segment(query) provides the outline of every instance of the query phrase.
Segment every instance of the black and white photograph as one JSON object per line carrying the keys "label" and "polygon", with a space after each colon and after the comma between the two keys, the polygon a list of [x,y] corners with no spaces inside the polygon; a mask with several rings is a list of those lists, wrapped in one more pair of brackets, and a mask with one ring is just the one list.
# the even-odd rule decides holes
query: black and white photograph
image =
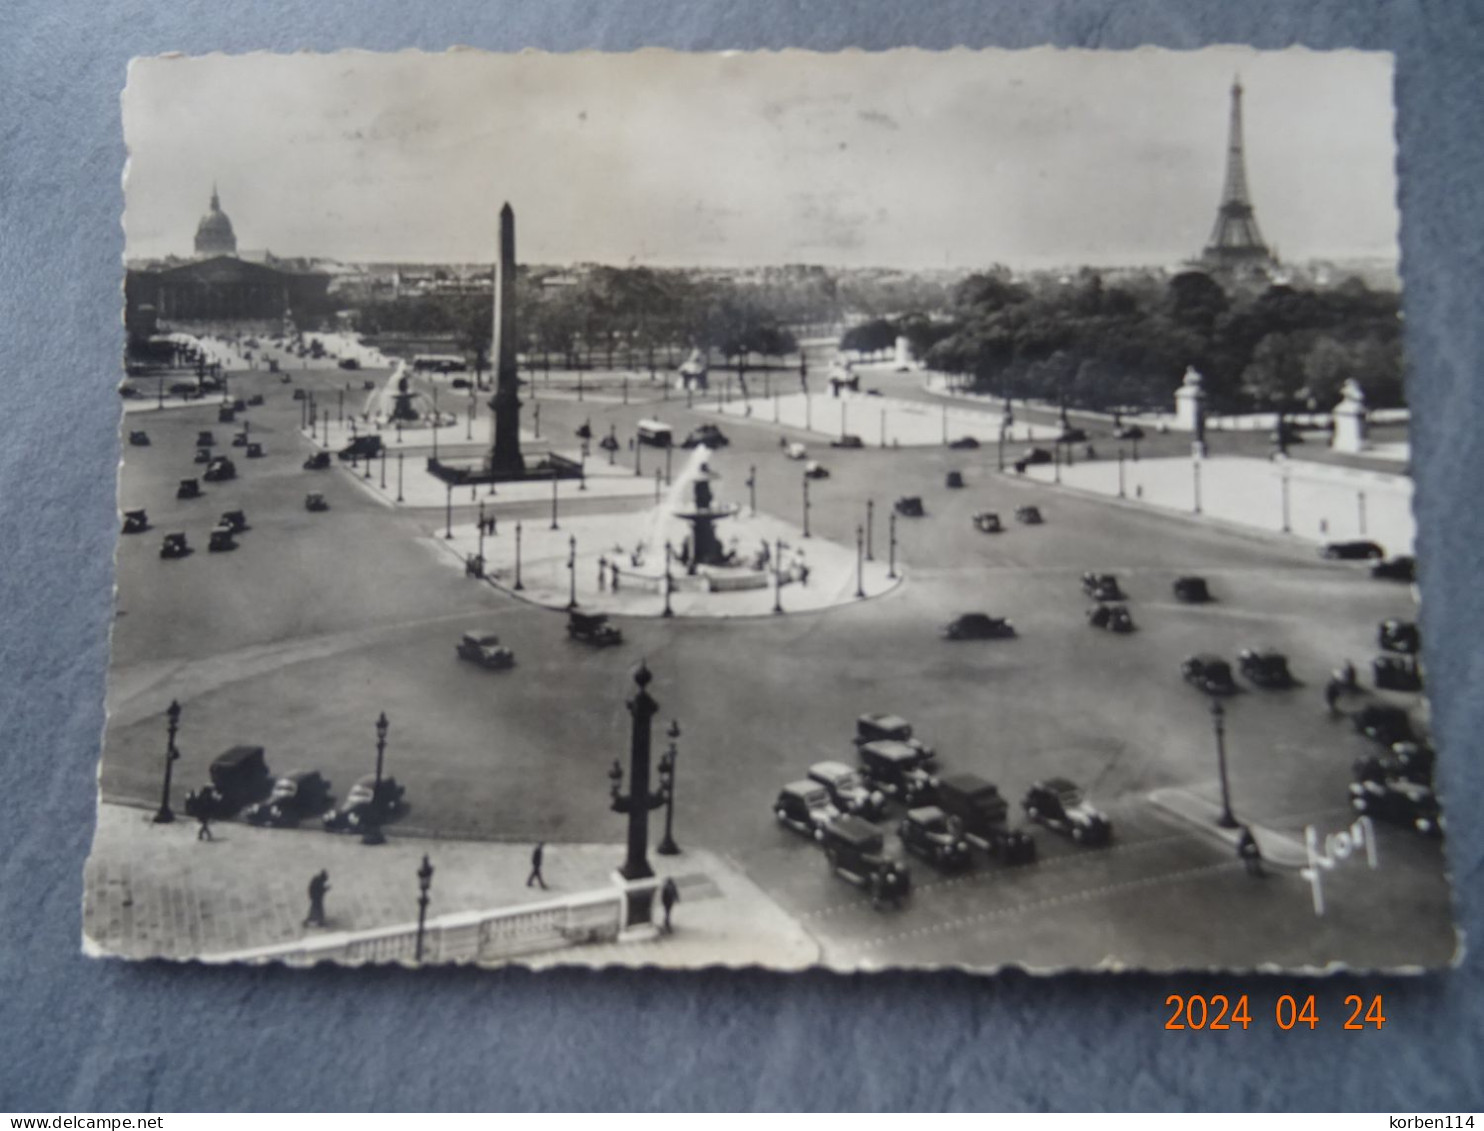
{"label": "black and white photograph", "polygon": [[118,276],[126,353],[96,391],[121,403],[116,587],[96,829],[83,883],[83,949],[96,956],[260,963],[1005,970],[1432,970],[1458,960],[1437,761],[1422,663],[1399,259],[1392,56],[1383,52],[1219,48],[1016,51],[222,54],[134,59],[122,98],[125,259]]}

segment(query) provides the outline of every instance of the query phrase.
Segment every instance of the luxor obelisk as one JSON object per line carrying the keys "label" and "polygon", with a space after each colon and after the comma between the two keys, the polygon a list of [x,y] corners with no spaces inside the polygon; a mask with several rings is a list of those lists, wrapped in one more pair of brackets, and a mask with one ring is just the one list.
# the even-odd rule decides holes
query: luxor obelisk
{"label": "luxor obelisk", "polygon": [[489,404],[494,416],[494,437],[491,455],[491,474],[496,480],[523,478],[525,469],[520,449],[519,414],[520,410],[515,307],[516,272],[514,222],[513,210],[507,201],[501,209],[498,255],[494,276],[493,341],[492,355],[495,359],[496,391]]}

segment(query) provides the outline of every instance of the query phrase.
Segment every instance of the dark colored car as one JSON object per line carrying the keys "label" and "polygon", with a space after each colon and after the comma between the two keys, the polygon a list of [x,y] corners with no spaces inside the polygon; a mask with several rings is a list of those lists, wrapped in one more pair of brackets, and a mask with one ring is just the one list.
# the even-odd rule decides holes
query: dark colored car
{"label": "dark colored car", "polygon": [[1016,464],[1027,466],[1046,464],[1054,462],[1054,456],[1051,450],[1037,447],[1033,447],[1026,450]]}
{"label": "dark colored car", "polygon": [[814,840],[822,840],[824,825],[840,817],[840,811],[833,802],[827,789],[814,780],[795,781],[783,787],[774,803],[774,815],[779,824]]}
{"label": "dark colored car", "polygon": [[875,907],[887,902],[897,905],[910,893],[911,881],[909,868],[886,855],[884,834],[874,826],[856,817],[842,816],[824,826],[822,842],[830,868],[838,875],[850,882],[870,890]]}
{"label": "dark colored car", "polygon": [[885,795],[880,791],[872,788],[858,769],[837,761],[821,761],[810,766],[808,776],[810,780],[823,786],[829,795],[831,801],[839,811],[874,821],[881,816],[885,807]]}
{"label": "dark colored car", "polygon": [[222,819],[233,816],[246,806],[263,798],[270,793],[273,779],[264,760],[264,747],[243,745],[230,748],[212,761],[209,771],[210,785],[187,796],[186,811],[189,816],[198,817],[204,813],[209,819]]}
{"label": "dark colored car", "polygon": [[204,430],[199,432],[196,442],[196,447],[211,447],[215,445],[214,433]]}
{"label": "dark colored car", "polygon": [[945,639],[954,641],[967,640],[981,640],[1010,638],[1016,636],[1012,622],[1004,618],[990,616],[984,613],[968,613],[960,616],[945,626],[943,633]]}
{"label": "dark colored car", "polygon": [[1199,576],[1185,576],[1176,579],[1173,584],[1173,591],[1176,598],[1185,603],[1204,603],[1212,600],[1206,580]]}
{"label": "dark colored car", "polygon": [[964,480],[961,472],[956,470],[946,472],[945,481],[945,487],[951,489],[959,489],[964,487]]}
{"label": "dark colored car", "polygon": [[[296,388],[292,394],[292,400],[299,401],[305,400],[307,395],[305,390],[301,388]],[[289,376],[285,373],[284,380],[286,381],[290,380]]]}
{"label": "dark colored car", "polygon": [[1382,547],[1371,541],[1358,540],[1356,541],[1334,542],[1326,544],[1320,551],[1320,556],[1327,560],[1368,560],[1383,559],[1385,555]]}
{"label": "dark colored car", "polygon": [[358,780],[347,795],[342,805],[325,813],[321,821],[328,832],[360,832],[370,820],[380,823],[393,819],[405,811],[405,789],[393,778],[383,778],[378,791],[374,775],[368,775]]}
{"label": "dark colored car", "polygon": [[1186,659],[1181,665],[1181,674],[1186,681],[1209,695],[1229,695],[1237,691],[1230,666],[1226,660],[1213,654],[1197,654]]}
{"label": "dark colored car", "polygon": [[864,744],[859,747],[859,754],[866,777],[875,789],[909,807],[932,802],[935,798],[936,780],[923,768],[918,752],[905,743],[892,740],[881,740]]}
{"label": "dark colored car", "polygon": [[1444,824],[1438,800],[1431,787],[1419,783],[1397,779],[1378,781],[1369,780],[1352,782],[1349,788],[1352,808],[1359,814],[1411,828],[1425,836],[1439,837],[1443,835]]}
{"label": "dark colored car", "polygon": [[264,396],[261,394],[252,394],[247,400],[247,405],[255,407],[264,405]]}
{"label": "dark colored car", "polygon": [[1114,435],[1116,439],[1129,441],[1136,440],[1142,440],[1145,436],[1144,430],[1139,425],[1125,425],[1120,427],[1115,431]]}
{"label": "dark colored car", "polygon": [[232,551],[238,548],[234,535],[234,531],[229,528],[220,526],[210,531],[208,548],[209,552],[221,552]]}
{"label": "dark colored car", "polygon": [[1117,601],[1126,599],[1115,575],[1087,572],[1082,575],[1081,581],[1083,590],[1086,595],[1098,601]]}
{"label": "dark colored car", "polygon": [[470,383],[466,378],[453,378],[450,383],[452,389],[469,389]]}
{"label": "dark colored car", "polygon": [[197,448],[192,461],[196,464],[204,465],[210,463],[212,458],[212,450],[209,448]]}
{"label": "dark colored car", "polygon": [[1387,747],[1393,747],[1396,743],[1416,742],[1416,737],[1409,714],[1405,708],[1389,704],[1371,703],[1364,706],[1351,717],[1357,732]]}
{"label": "dark colored car", "polygon": [[236,416],[236,409],[229,405],[224,405],[218,408],[218,423],[231,423],[235,422]]}
{"label": "dark colored car", "polygon": [[257,442],[251,442],[246,445],[246,457],[250,459],[262,458],[265,454],[264,450],[261,444]]}
{"label": "dark colored car", "polygon": [[303,464],[303,468],[307,470],[328,470],[331,466],[331,458],[328,452],[317,452],[307,457]]}
{"label": "dark colored car", "polygon": [[1398,742],[1383,754],[1374,754],[1358,758],[1353,767],[1355,781],[1384,781],[1392,779],[1401,779],[1431,786],[1434,773],[1436,756],[1431,747],[1425,744],[1413,742]]}
{"label": "dark colored car", "polygon": [[1093,627],[1119,634],[1134,632],[1136,626],[1126,605],[1120,604],[1100,604],[1088,610],[1087,615],[1089,624]]}
{"label": "dark colored car", "polygon": [[212,458],[202,476],[207,482],[221,482],[236,479],[236,468],[230,458],[223,456]]}
{"label": "dark colored car", "polygon": [[355,358],[348,357],[339,359],[338,363],[338,367],[345,370],[356,370],[360,369],[360,362]]}
{"label": "dark colored car", "polygon": [[132,446],[151,446],[151,442],[148,433],[142,430],[134,430],[129,433],[129,441]]}
{"label": "dark colored car", "polygon": [[1088,433],[1083,429],[1075,427],[1065,427],[1058,436],[1058,442],[1066,444],[1071,443],[1085,443],[1088,439]]}
{"label": "dark colored car", "polygon": [[164,559],[173,559],[182,558],[189,555],[191,551],[184,533],[171,533],[165,535],[160,552],[160,557]]}
{"label": "dark colored car", "polygon": [[703,445],[712,450],[727,446],[731,443],[720,428],[712,424],[703,424],[690,432],[681,446],[689,450]]}
{"label": "dark colored car", "polygon": [[897,514],[906,517],[924,517],[925,511],[921,497],[915,496],[899,497],[895,503],[895,510]]}
{"label": "dark colored car", "polygon": [[1016,519],[1025,525],[1040,525],[1044,520],[1038,507],[1033,505],[1018,507],[1015,512]]}
{"label": "dark colored car", "polygon": [[1417,654],[1420,650],[1420,633],[1417,624],[1396,619],[1388,619],[1378,623],[1377,634],[1378,644],[1383,651],[1409,655]]}
{"label": "dark colored car", "polygon": [[236,447],[246,447],[248,443],[248,432],[239,432],[234,434],[231,442],[231,446]]}
{"label": "dark colored car", "polygon": [[975,528],[982,533],[999,533],[1003,531],[1003,524],[997,512],[978,512],[973,516],[972,521]]}
{"label": "dark colored car", "polygon": [[336,454],[341,461],[349,461],[353,459],[374,458],[381,454],[383,445],[381,435],[373,434],[356,436]]}
{"label": "dark colored car", "polygon": [[569,615],[567,630],[569,637],[574,640],[600,647],[621,644],[623,638],[620,630],[608,623],[607,614],[594,614],[571,611]]}
{"label": "dark colored car", "polygon": [[920,764],[930,768],[934,758],[934,750],[914,736],[913,728],[909,722],[900,716],[878,713],[866,713],[856,719],[856,734],[853,742],[858,746],[871,741],[890,740],[905,744],[916,752]]}
{"label": "dark colored car", "polygon": [[274,827],[294,827],[304,818],[323,814],[331,802],[329,784],[318,771],[295,771],[279,777],[274,783],[268,798],[249,807],[242,815],[249,823]]}
{"label": "dark colored car", "polygon": [[1414,557],[1407,555],[1401,555],[1379,562],[1372,567],[1371,573],[1373,578],[1412,583],[1416,578],[1416,566]]}
{"label": "dark colored car", "polygon": [[966,839],[972,844],[1007,864],[1021,864],[1033,862],[1036,857],[1036,842],[1026,832],[1008,827],[1009,806],[995,785],[973,774],[961,773],[939,779],[936,792],[938,803],[942,810],[960,822]]}
{"label": "dark colored car", "polygon": [[1372,663],[1374,685],[1379,689],[1412,692],[1420,691],[1423,686],[1422,673],[1416,656],[1388,654],[1375,657]]}
{"label": "dark colored car", "polygon": [[957,822],[936,805],[909,809],[898,827],[898,834],[905,848],[944,870],[956,870],[968,867],[971,862],[969,844]]}
{"label": "dark colored car", "polygon": [[1066,778],[1052,778],[1032,785],[1021,804],[1028,818],[1071,838],[1076,843],[1090,846],[1107,844],[1112,838],[1112,826],[1106,815],[1088,805],[1077,786]]}
{"label": "dark colored car", "polygon": [[142,533],[149,529],[149,524],[147,513],[144,509],[134,509],[125,512],[121,533],[128,534]]}
{"label": "dark colored car", "polygon": [[948,448],[955,450],[973,450],[980,448],[980,443],[974,436],[966,435],[949,442]]}
{"label": "dark colored car", "polygon": [[465,633],[456,647],[456,653],[459,659],[493,670],[507,669],[513,667],[515,662],[514,654],[511,649],[500,644],[498,636],[490,634]]}
{"label": "dark colored car", "polygon": [[1293,686],[1294,680],[1288,666],[1287,658],[1283,653],[1270,649],[1249,649],[1241,650],[1238,656],[1238,664],[1241,674],[1256,686],[1268,689],[1281,689]]}
{"label": "dark colored car", "polygon": [[863,439],[859,436],[854,434],[845,434],[830,442],[830,447],[842,449],[860,449],[864,447]]}
{"label": "dark colored car", "polygon": [[231,510],[223,513],[219,521],[219,526],[228,528],[235,533],[240,533],[249,529],[244,510]]}
{"label": "dark colored car", "polygon": [[330,510],[329,505],[322,493],[315,492],[307,494],[305,500],[305,509],[310,512],[324,512]]}

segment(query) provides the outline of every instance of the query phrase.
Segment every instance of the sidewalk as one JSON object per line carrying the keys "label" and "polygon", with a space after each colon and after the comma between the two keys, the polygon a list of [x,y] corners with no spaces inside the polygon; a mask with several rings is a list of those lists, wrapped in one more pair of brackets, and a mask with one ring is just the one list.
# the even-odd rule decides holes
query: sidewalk
{"label": "sidewalk", "polygon": [[[418,869],[425,853],[434,867],[429,916],[515,906],[608,887],[625,850],[614,844],[546,844],[543,871],[549,890],[525,886],[533,845],[401,837],[390,824],[386,844],[369,848],[352,836],[328,834],[310,824],[301,830],[260,829],[232,821],[213,825],[214,842],[197,842],[197,824],[180,814],[173,825],[153,825],[150,811],[105,803],[100,806],[93,848],[84,871],[84,951],[97,956],[186,959],[293,942],[321,929],[304,926],[309,878],[322,868],[329,871],[326,932],[357,931],[417,921]],[[683,898],[675,913],[676,933],[636,947],[631,959],[624,944],[533,955],[529,965],[598,961],[629,964],[708,965],[724,962],[801,967],[816,961],[820,950],[812,938],[734,866],[703,850],[687,847],[679,857],[649,857],[661,879],[673,874]]]}
{"label": "sidewalk", "polygon": [[[1226,843],[1235,856],[1242,827],[1228,829],[1217,824],[1221,809],[1217,796],[1217,783],[1211,782],[1202,790],[1214,796],[1207,797],[1190,789],[1174,787],[1155,790],[1147,796],[1151,804],[1193,826],[1212,838]],[[1250,828],[1266,863],[1285,868],[1300,868],[1308,863],[1307,852],[1302,842],[1287,834],[1255,822],[1242,821],[1242,825]]]}

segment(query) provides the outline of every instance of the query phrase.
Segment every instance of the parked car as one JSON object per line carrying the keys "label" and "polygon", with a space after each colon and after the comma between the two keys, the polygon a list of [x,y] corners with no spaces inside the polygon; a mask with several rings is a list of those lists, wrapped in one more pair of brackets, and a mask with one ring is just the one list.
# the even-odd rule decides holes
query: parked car
{"label": "parked car", "polygon": [[1372,668],[1374,685],[1379,689],[1413,692],[1420,691],[1423,685],[1421,669],[1416,656],[1408,655],[1387,654],[1376,657],[1372,662]]}
{"label": "parked car", "polygon": [[456,377],[451,379],[450,384],[451,388],[459,390],[470,388],[470,383],[466,378]]}
{"label": "parked car", "polygon": [[570,611],[567,631],[570,638],[585,643],[600,647],[620,644],[623,638],[620,630],[610,625],[606,614]]}
{"label": "parked car", "polygon": [[139,430],[132,430],[129,434],[129,441],[132,446],[151,446],[151,441],[147,431]]}
{"label": "parked car", "polygon": [[498,636],[490,634],[464,633],[456,648],[456,653],[459,659],[490,669],[498,670],[513,667],[515,662],[513,650],[500,644]]}
{"label": "parked car", "polygon": [[949,489],[960,489],[964,487],[964,481],[962,473],[956,470],[953,470],[946,473],[945,480],[945,487]]}
{"label": "parked car", "polygon": [[307,457],[303,464],[303,468],[307,470],[326,470],[330,468],[331,464],[331,458],[328,452],[317,452]]}
{"label": "parked car", "polygon": [[1373,578],[1399,581],[1409,583],[1415,582],[1416,576],[1415,559],[1409,555],[1401,555],[1377,563],[1371,568]]}
{"label": "parked car", "polygon": [[1036,857],[1036,842],[1026,832],[1008,827],[1009,806],[995,785],[973,774],[962,773],[943,777],[938,781],[936,793],[938,803],[944,812],[961,822],[964,836],[970,843],[1007,864],[1031,863]]}
{"label": "parked car", "polygon": [[231,423],[235,422],[236,416],[236,409],[229,405],[223,405],[218,408],[218,423]]}
{"label": "parked car", "polygon": [[864,447],[863,439],[859,436],[854,434],[845,434],[830,442],[831,448],[848,449],[860,449]]}
{"label": "parked car", "polygon": [[1139,425],[1124,425],[1115,430],[1114,437],[1119,440],[1131,441],[1136,440],[1142,440],[1145,436],[1144,430]]}
{"label": "parked car", "polygon": [[1352,782],[1349,787],[1351,805],[1356,813],[1411,828],[1423,835],[1440,838],[1445,830],[1439,803],[1432,789],[1427,785],[1399,779],[1382,781],[1369,780]]}
{"label": "parked car", "polygon": [[1059,443],[1067,444],[1076,443],[1085,443],[1089,439],[1088,434],[1084,429],[1075,427],[1064,427],[1057,438]]}
{"label": "parked car", "polygon": [[831,801],[841,812],[873,820],[881,816],[885,807],[885,794],[879,790],[872,788],[858,769],[837,761],[823,761],[811,765],[808,771],[808,778],[822,785],[829,795]]}
{"label": "parked car", "polygon": [[248,443],[248,432],[239,432],[234,434],[231,442],[231,446],[236,447],[246,447]]}
{"label": "parked car", "polygon": [[1029,448],[1014,464],[1015,470],[1021,474],[1030,466],[1052,463],[1054,459],[1053,453],[1049,449],[1039,448]]}
{"label": "parked car", "polygon": [[251,407],[256,407],[264,405],[264,396],[261,394],[252,394],[247,400],[247,405]]}
{"label": "parked car", "polygon": [[229,529],[236,534],[247,530],[248,526],[244,511],[239,509],[223,512],[218,525]]}
{"label": "parked car", "polygon": [[804,477],[808,479],[822,479],[830,477],[830,471],[817,461],[810,460],[806,462],[803,472]]}
{"label": "parked car", "polygon": [[1069,837],[1078,844],[1091,846],[1107,844],[1112,838],[1112,825],[1107,816],[1089,805],[1076,785],[1066,778],[1050,778],[1032,785],[1021,804],[1028,818]]}
{"label": "parked car", "polygon": [[330,509],[329,505],[322,493],[314,492],[306,495],[305,502],[305,509],[310,512],[324,512]]}
{"label": "parked car", "polygon": [[[301,388],[296,388],[292,394],[292,399],[296,401],[301,401],[306,399],[306,391]],[[291,378],[286,373],[284,376],[284,383],[287,383]]]}
{"label": "parked car", "polygon": [[906,850],[922,857],[942,870],[958,870],[969,866],[971,862],[969,844],[957,822],[936,806],[923,806],[908,810],[898,827],[898,834]]}
{"label": "parked car", "polygon": [[1384,753],[1367,755],[1356,759],[1353,768],[1355,781],[1383,781],[1397,778],[1431,786],[1435,769],[1435,754],[1431,747],[1424,743],[1410,742],[1397,742]]}
{"label": "parked car", "polygon": [[302,818],[323,814],[331,802],[329,784],[319,772],[301,770],[282,775],[275,781],[267,798],[248,807],[242,816],[250,823],[272,827],[294,827]]}
{"label": "parked car", "polygon": [[822,844],[831,870],[844,879],[871,892],[874,907],[888,902],[897,905],[909,895],[911,886],[910,869],[886,855],[884,834],[878,828],[856,817],[842,816],[824,826]]}
{"label": "parked car", "polygon": [[795,442],[788,443],[784,449],[787,457],[792,460],[804,460],[807,455],[807,449],[803,443]]}
{"label": "parked car", "polygon": [[1378,644],[1383,651],[1412,655],[1420,652],[1420,633],[1416,624],[1393,618],[1379,622],[1377,630]]}
{"label": "parked car", "polygon": [[232,551],[238,548],[232,528],[219,526],[210,532],[208,548],[208,552],[219,552]]}
{"label": "parked car", "polygon": [[1009,638],[1015,636],[1015,629],[1009,620],[999,617],[992,617],[984,612],[962,614],[947,624],[943,630],[943,638],[955,641]]}
{"label": "parked car", "polygon": [[1289,669],[1286,655],[1275,650],[1264,648],[1247,648],[1238,653],[1238,667],[1243,676],[1258,687],[1269,689],[1282,689],[1291,687],[1295,682]]}
{"label": "parked car", "polygon": [[360,363],[356,358],[350,357],[340,358],[337,364],[339,368],[346,370],[356,370],[360,369]]}
{"label": "parked car", "polygon": [[194,452],[193,463],[200,465],[205,465],[210,463],[212,458],[212,450],[209,448],[199,448]]}
{"label": "parked car", "polygon": [[1083,590],[1086,595],[1098,601],[1116,601],[1126,599],[1115,575],[1087,572],[1082,575],[1081,581]]}
{"label": "parked car", "polygon": [[1017,521],[1027,525],[1035,525],[1042,524],[1043,520],[1042,514],[1037,506],[1028,505],[1016,508],[1015,515]]}
{"label": "parked car", "polygon": [[904,517],[923,517],[926,513],[920,496],[905,496],[897,499],[895,503],[895,512]]}
{"label": "parked car", "polygon": [[341,461],[348,461],[355,459],[373,458],[380,455],[383,447],[382,439],[379,434],[357,435],[336,454]]}
{"label": "parked car", "polygon": [[690,432],[682,443],[682,447],[689,449],[704,446],[712,450],[727,446],[730,442],[728,437],[715,424],[703,424]]}
{"label": "parked car", "polygon": [[999,515],[995,512],[977,512],[972,519],[974,527],[982,533],[998,533],[1003,531],[1003,526]]}
{"label": "parked car", "polygon": [[196,447],[213,447],[215,444],[214,433],[208,430],[203,430],[198,432],[198,436],[196,442]]}
{"label": "parked car", "polygon": [[866,713],[856,719],[856,734],[853,742],[858,746],[871,741],[890,740],[904,743],[915,751],[920,763],[930,769],[936,752],[914,736],[913,728],[909,722],[900,716],[878,713]]}
{"label": "parked car", "polygon": [[189,816],[198,817],[203,813],[210,819],[224,819],[235,815],[246,806],[262,799],[270,793],[273,781],[265,760],[263,746],[239,745],[230,748],[213,760],[209,768],[210,784],[199,791],[194,791],[187,796],[186,811]]}
{"label": "parked car", "polygon": [[1127,605],[1119,604],[1106,604],[1100,603],[1087,610],[1088,623],[1093,627],[1120,634],[1130,633],[1136,629]]}
{"label": "parked car", "polygon": [[1212,599],[1206,580],[1202,577],[1193,575],[1177,578],[1173,584],[1173,591],[1176,598],[1185,603],[1206,603]]}
{"label": "parked car", "polygon": [[1327,560],[1368,560],[1383,559],[1385,555],[1382,547],[1371,541],[1357,540],[1326,543],[1320,551],[1320,556]]}
{"label": "parked car", "polygon": [[358,780],[352,787],[341,806],[325,813],[321,821],[328,832],[361,832],[370,819],[380,823],[393,819],[405,812],[405,789],[395,778],[387,777],[382,779],[378,791],[374,775],[368,775]]}
{"label": "parked car", "polygon": [[261,458],[266,454],[260,442],[249,442],[246,446],[246,457],[250,459]]}
{"label": "parked car", "polygon": [[185,533],[177,533],[165,534],[159,556],[163,559],[178,559],[189,555],[191,551]]}
{"label": "parked car", "polygon": [[1417,741],[1409,714],[1405,708],[1390,704],[1368,703],[1351,717],[1357,732],[1389,748],[1398,743]]}
{"label": "parked car", "polygon": [[212,459],[207,466],[202,478],[209,482],[217,482],[228,481],[236,478],[236,470],[235,465],[229,457],[221,456]]}
{"label": "parked car", "polygon": [[978,449],[981,445],[977,438],[971,435],[965,435],[951,441],[947,446],[953,450],[973,450]]}
{"label": "parked car", "polygon": [[822,785],[812,780],[801,780],[785,785],[774,802],[774,814],[779,824],[814,840],[823,840],[823,826],[840,816],[840,811],[831,800],[828,790]]}
{"label": "parked car", "polygon": [[1181,666],[1181,674],[1186,681],[1209,695],[1229,695],[1237,691],[1230,666],[1226,660],[1213,654],[1197,654],[1186,659]]}
{"label": "parked car", "polygon": [[124,512],[122,530],[122,534],[133,534],[145,532],[150,528],[147,513],[144,509],[134,509]]}
{"label": "parked car", "polygon": [[868,782],[885,795],[910,807],[931,802],[935,799],[935,781],[923,766],[919,753],[906,743],[893,740],[879,740],[861,745],[858,751]]}

